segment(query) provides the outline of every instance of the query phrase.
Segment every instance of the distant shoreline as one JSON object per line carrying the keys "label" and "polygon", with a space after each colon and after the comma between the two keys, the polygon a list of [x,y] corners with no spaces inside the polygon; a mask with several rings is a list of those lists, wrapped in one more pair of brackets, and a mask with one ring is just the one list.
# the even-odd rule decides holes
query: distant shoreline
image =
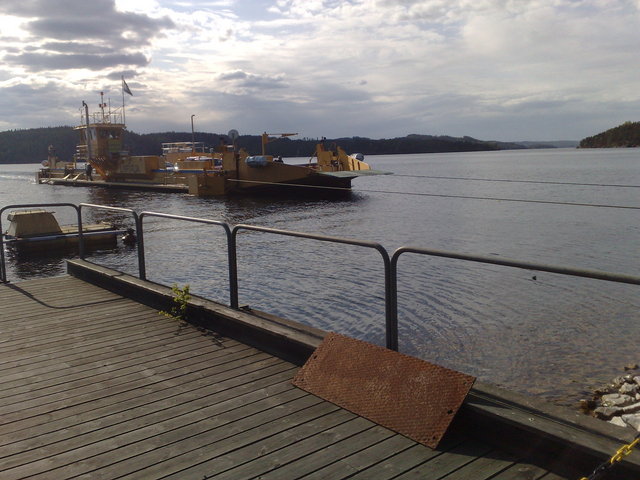
{"label": "distant shoreline", "polygon": [[[371,139],[363,137],[347,137],[323,140],[327,146],[338,145],[349,153],[361,153],[365,155],[383,155],[505,150],[524,149],[555,148],[572,148],[578,145],[578,141],[540,141],[504,142],[479,140],[469,136],[459,137],[411,134],[406,136],[387,139]],[[48,146],[53,145],[57,156],[71,162],[76,149],[77,133],[72,127],[58,127],[40,128],[0,132],[0,163],[6,164],[39,163],[46,158]],[[126,147],[132,155],[160,155],[162,142],[191,141],[192,134],[185,132],[167,132],[140,134],[127,131],[125,139]],[[281,138],[269,145],[269,153],[290,157],[310,157],[313,153],[318,139],[308,138]],[[209,147],[215,147],[221,143],[231,143],[225,134],[195,132],[195,140]],[[261,149],[261,139],[259,135],[240,135],[237,140],[238,147],[243,147],[252,153],[259,153]]]}

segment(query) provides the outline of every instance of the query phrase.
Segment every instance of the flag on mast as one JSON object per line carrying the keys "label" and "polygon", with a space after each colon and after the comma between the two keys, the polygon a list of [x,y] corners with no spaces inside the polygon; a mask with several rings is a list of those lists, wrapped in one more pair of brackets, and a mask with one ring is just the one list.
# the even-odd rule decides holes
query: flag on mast
{"label": "flag on mast", "polygon": [[130,95],[133,96],[133,95],[123,76],[122,77],[122,88],[123,92],[125,92]]}

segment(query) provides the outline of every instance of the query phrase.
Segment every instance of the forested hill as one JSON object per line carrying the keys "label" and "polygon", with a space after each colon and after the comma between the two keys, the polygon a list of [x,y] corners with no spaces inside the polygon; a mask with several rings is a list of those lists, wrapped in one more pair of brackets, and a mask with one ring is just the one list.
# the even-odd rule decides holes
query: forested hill
{"label": "forested hill", "polygon": [[[479,140],[469,137],[434,136],[428,135],[409,135],[405,137],[386,139],[373,139],[358,137],[327,139],[325,143],[328,147],[335,143],[350,153],[377,154],[399,154],[468,151],[478,151],[527,148],[521,144]],[[78,135],[71,127],[51,127],[0,132],[0,163],[38,163],[46,158],[48,146],[53,145],[59,158],[71,160],[75,151]],[[133,132],[125,132],[125,147],[133,155],[160,155],[162,142],[191,141],[191,132],[169,132],[146,134],[137,134]],[[287,137],[268,144],[268,153],[288,157],[310,157],[314,152],[317,139],[298,139]],[[261,154],[261,141],[260,136],[240,136],[237,143],[253,154]],[[218,134],[195,132],[195,140],[209,146],[218,146],[221,140],[228,142],[226,136]]]}
{"label": "forested hill", "polygon": [[16,130],[0,132],[0,163],[36,163],[46,159],[48,145],[55,145],[56,151],[60,158],[71,158],[75,151],[75,145],[79,134],[70,127],[54,127],[52,128],[43,128],[20,130]]}
{"label": "forested hill", "polygon": [[579,145],[580,148],[600,148],[623,147],[636,147],[640,146],[640,122],[632,122],[628,121],[623,124],[582,140]]}

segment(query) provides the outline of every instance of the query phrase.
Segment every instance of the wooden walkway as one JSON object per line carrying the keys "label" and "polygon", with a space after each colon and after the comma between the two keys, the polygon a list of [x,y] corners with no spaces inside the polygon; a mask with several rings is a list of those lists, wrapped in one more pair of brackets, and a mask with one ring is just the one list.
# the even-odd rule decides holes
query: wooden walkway
{"label": "wooden walkway", "polygon": [[432,450],[292,386],[290,382],[298,367],[253,348],[159,315],[157,311],[69,276],[0,285],[0,479],[22,479],[206,479],[270,478],[275,479],[497,479],[557,480],[576,477],[550,472],[538,462],[502,451],[473,438],[473,433],[454,424],[438,450]]}

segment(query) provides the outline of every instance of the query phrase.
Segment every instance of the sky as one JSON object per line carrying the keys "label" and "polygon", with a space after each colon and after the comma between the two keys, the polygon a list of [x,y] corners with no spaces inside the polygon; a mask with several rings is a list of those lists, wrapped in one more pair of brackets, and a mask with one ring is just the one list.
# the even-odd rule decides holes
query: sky
{"label": "sky", "polygon": [[83,100],[95,111],[100,101],[100,91],[111,106],[122,106],[122,76],[134,95],[126,95],[126,127],[133,132],[190,131],[192,118],[195,131],[224,133],[234,128],[242,134],[298,132],[299,138],[346,137],[392,138],[412,134],[470,136],[484,140],[578,140],[628,121],[640,121],[640,0],[120,0],[1,0],[0,11],[0,131],[18,129],[80,124]]}

